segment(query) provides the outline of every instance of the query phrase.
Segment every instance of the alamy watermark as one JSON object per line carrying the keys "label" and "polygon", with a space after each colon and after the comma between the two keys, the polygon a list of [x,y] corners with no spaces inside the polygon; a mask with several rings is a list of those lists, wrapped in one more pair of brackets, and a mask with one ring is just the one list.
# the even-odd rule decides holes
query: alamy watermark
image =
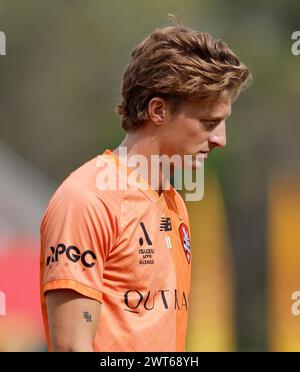
{"label": "alamy watermark", "polygon": [[4,32],[2,31],[0,31],[0,56],[5,56],[6,54],[6,36]]}
{"label": "alamy watermark", "polygon": [[125,190],[129,187],[135,191],[139,189],[146,190],[150,188],[156,191],[170,190],[171,186],[170,179],[173,178],[173,185],[176,190],[185,190],[184,197],[186,201],[198,201],[202,199],[204,194],[204,159],[207,156],[201,152],[195,155],[173,155],[170,157],[166,155],[151,155],[150,162],[144,155],[135,155],[128,157],[127,151],[127,147],[119,147],[118,152],[118,156],[119,162],[110,156],[103,155],[98,157],[96,165],[100,169],[96,181],[98,190]]}
{"label": "alamy watermark", "polygon": [[4,292],[0,291],[0,316],[6,315],[6,296]]}
{"label": "alamy watermark", "polygon": [[294,43],[292,44],[291,51],[294,56],[299,56],[300,54],[300,31],[294,31],[291,36],[291,39],[294,40]]}
{"label": "alamy watermark", "polygon": [[294,316],[299,316],[300,314],[300,291],[294,291],[291,296],[291,300],[294,301],[291,307],[291,311]]}

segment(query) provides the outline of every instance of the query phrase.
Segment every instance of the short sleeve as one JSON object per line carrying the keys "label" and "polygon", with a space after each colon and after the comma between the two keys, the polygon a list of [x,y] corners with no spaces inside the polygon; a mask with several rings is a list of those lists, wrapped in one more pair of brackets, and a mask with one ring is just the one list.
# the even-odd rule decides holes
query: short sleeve
{"label": "short sleeve", "polygon": [[82,191],[79,187],[60,187],[50,201],[41,224],[41,289],[43,294],[50,290],[61,289],[72,289],[85,296],[92,298],[101,302],[103,293],[103,275],[106,260],[117,236],[117,218],[113,213],[109,205],[109,201],[93,192]]}

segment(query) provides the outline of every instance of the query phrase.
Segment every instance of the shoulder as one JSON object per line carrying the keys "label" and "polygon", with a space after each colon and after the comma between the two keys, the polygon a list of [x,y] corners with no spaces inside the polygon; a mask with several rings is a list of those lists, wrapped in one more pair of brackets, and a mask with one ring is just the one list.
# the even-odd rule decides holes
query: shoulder
{"label": "shoulder", "polygon": [[90,160],[78,168],[69,175],[56,190],[48,203],[44,217],[50,214],[65,214],[67,210],[78,214],[87,211],[95,211],[95,213],[100,210],[112,217],[117,218],[120,214],[120,210],[124,192],[114,188],[101,188],[99,184],[99,175],[101,176],[104,172],[103,167],[98,167],[99,157],[97,157]]}

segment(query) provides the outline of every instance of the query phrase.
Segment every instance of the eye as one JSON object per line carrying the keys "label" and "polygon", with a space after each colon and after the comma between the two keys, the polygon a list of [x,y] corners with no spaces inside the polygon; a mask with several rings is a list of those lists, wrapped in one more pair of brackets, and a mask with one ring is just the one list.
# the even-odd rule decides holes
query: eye
{"label": "eye", "polygon": [[215,128],[220,122],[220,120],[208,120],[204,122],[205,126],[207,130],[211,130]]}

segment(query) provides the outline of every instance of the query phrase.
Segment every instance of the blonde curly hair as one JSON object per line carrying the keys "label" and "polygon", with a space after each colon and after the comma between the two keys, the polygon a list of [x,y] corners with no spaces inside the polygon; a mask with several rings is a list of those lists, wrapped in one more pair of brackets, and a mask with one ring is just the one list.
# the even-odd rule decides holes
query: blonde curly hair
{"label": "blonde curly hair", "polygon": [[172,115],[179,112],[182,101],[190,99],[214,99],[224,98],[230,94],[235,99],[239,94],[241,90],[250,79],[251,75],[248,69],[229,48],[226,43],[219,39],[215,40],[207,33],[194,31],[178,23],[177,25],[158,29],[153,32],[133,49],[129,63],[124,71],[121,89],[122,100],[115,110],[122,116],[122,127],[127,132],[135,130],[142,126],[144,122],[148,120],[148,104],[151,98],[158,96],[164,98],[169,102]]}

